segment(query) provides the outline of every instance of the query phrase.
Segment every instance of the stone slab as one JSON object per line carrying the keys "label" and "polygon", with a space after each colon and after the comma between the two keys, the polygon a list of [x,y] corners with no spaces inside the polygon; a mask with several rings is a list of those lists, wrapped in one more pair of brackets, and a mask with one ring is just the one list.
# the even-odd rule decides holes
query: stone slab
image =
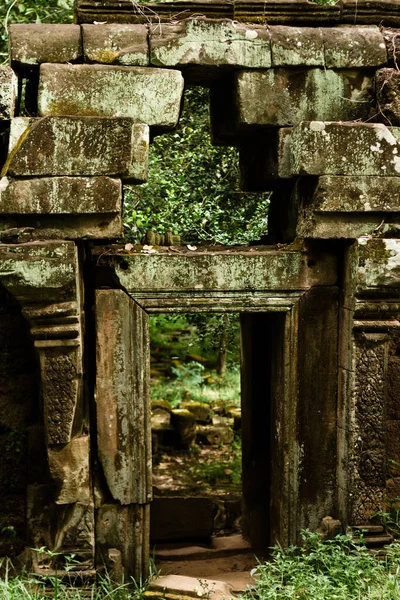
{"label": "stone slab", "polygon": [[156,23],[150,27],[150,60],[153,65],[163,67],[183,66],[191,64],[206,66],[231,66],[251,68],[269,68],[271,64],[270,32],[266,27],[253,25],[243,25],[230,20],[191,19],[173,24],[165,24],[160,28]]}
{"label": "stone slab", "polygon": [[368,27],[346,26],[331,28],[322,28],[322,34],[324,46],[325,64],[326,68],[359,68],[378,67],[386,64],[388,60],[385,41],[381,32],[378,27],[374,26]]}
{"label": "stone slab", "polygon": [[49,471],[53,482],[53,498],[57,504],[72,504],[76,502],[80,502],[86,504],[90,503],[89,452],[89,436],[83,436],[72,439],[67,445],[56,446],[52,446],[48,448]]}
{"label": "stone slab", "polygon": [[18,80],[16,75],[10,67],[6,66],[0,66],[0,120],[10,120],[14,115],[15,108],[17,97]]}
{"label": "stone slab", "polygon": [[10,138],[10,152],[3,172],[15,177],[52,176],[72,175],[76,176],[93,175],[107,175],[119,177],[127,181],[142,182],[147,180],[148,166],[149,130],[147,125],[137,124],[130,118],[76,117],[46,117],[37,119],[16,118],[12,120]]}
{"label": "stone slab", "polygon": [[44,63],[65,63],[74,62],[81,58],[82,54],[81,29],[78,25],[62,24],[12,24],[9,28],[9,44],[11,65],[16,68],[23,67],[30,67]]}
{"label": "stone slab", "polygon": [[400,124],[400,73],[397,69],[385,68],[376,72],[375,83],[377,102],[381,116],[383,117],[387,124],[396,126]]}
{"label": "stone slab", "polygon": [[149,591],[162,591],[167,590],[167,593],[198,598],[200,596],[206,595],[209,600],[221,600],[224,598],[227,600],[232,600],[232,587],[225,582],[207,579],[201,579],[194,577],[175,575],[164,575],[156,578],[151,581],[148,587]]}
{"label": "stone slab", "polygon": [[291,175],[340,175],[363,176],[400,176],[400,128],[389,128],[382,124],[342,123],[326,123],[319,121],[308,122],[304,122],[294,128],[290,137],[291,169]]}
{"label": "stone slab", "polygon": [[148,31],[146,26],[141,24],[133,25],[129,24],[107,23],[102,24],[87,24],[82,26],[83,46],[85,61],[104,64],[114,64],[126,66],[147,66],[149,63]]}
{"label": "stone slab", "polygon": [[256,72],[240,71],[237,76],[238,123],[243,127],[258,125],[286,127],[294,125],[305,120],[350,121],[359,119],[365,120],[369,117],[372,106],[372,77],[360,71],[337,71],[314,68],[308,69],[301,68],[289,69],[280,68]]}
{"label": "stone slab", "polygon": [[20,215],[33,214],[58,214],[62,215],[75,214],[105,214],[110,213],[119,214],[121,210],[122,198],[122,188],[121,181],[107,177],[49,177],[14,179],[4,176],[0,181],[0,214],[16,214]]}
{"label": "stone slab", "polygon": [[293,66],[319,66],[323,67],[325,65],[324,54],[324,47],[321,29],[316,27],[302,27],[278,26],[273,26],[271,29],[271,41],[272,63],[274,67]]}
{"label": "stone slab", "polygon": [[59,65],[43,64],[40,69],[40,77],[38,99],[38,111],[40,116],[53,115],[66,115],[124,117],[131,117],[138,123],[144,123],[162,129],[170,129],[175,127],[178,121],[184,82],[182,74],[178,71],[153,68],[98,65]]}

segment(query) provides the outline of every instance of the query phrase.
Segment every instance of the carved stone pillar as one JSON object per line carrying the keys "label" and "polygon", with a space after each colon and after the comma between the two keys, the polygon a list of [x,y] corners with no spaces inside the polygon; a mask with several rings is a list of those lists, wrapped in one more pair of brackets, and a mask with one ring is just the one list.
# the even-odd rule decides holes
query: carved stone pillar
{"label": "carved stone pillar", "polygon": [[89,467],[89,439],[87,421],[83,405],[82,321],[83,309],[78,251],[75,243],[66,241],[50,241],[15,245],[2,245],[0,249],[0,280],[21,305],[22,312],[28,321],[40,361],[42,408],[50,478],[49,485],[30,485],[28,491],[28,526],[30,533],[31,543],[45,545],[56,551],[83,552],[84,559],[92,561],[94,549],[94,522]]}

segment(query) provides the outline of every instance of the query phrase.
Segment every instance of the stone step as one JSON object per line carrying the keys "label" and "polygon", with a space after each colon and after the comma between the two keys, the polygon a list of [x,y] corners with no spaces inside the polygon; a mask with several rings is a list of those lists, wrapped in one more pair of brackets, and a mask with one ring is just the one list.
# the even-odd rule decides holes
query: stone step
{"label": "stone step", "polygon": [[196,560],[225,557],[233,556],[238,553],[242,553],[251,552],[251,548],[248,542],[239,534],[235,535],[212,538],[210,546],[171,544],[165,544],[157,546],[155,552],[155,560],[179,561],[184,560]]}
{"label": "stone step", "polygon": [[384,531],[384,527],[379,525],[361,525],[359,526],[353,526],[352,529],[355,532],[374,534],[383,533]]}
{"label": "stone step", "polygon": [[151,592],[166,592],[172,595],[176,595],[180,597],[194,597],[196,598],[204,596],[209,600],[219,600],[223,598],[226,600],[233,597],[232,592],[232,587],[225,582],[215,580],[176,575],[165,575],[157,578],[151,581],[148,587],[148,596],[151,596]]}

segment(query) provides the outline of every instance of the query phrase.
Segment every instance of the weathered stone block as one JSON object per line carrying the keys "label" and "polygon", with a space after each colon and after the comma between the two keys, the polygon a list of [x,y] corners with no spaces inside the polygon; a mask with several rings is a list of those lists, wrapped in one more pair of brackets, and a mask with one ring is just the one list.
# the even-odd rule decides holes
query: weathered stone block
{"label": "weathered stone block", "polygon": [[17,177],[72,175],[104,175],[117,176],[129,181],[138,182],[146,181],[148,170],[149,129],[147,125],[136,124],[129,118],[74,117],[47,117],[39,119],[24,119],[18,118],[12,120],[10,137],[11,141],[9,157],[2,172]]}
{"label": "weathered stone block", "polygon": [[314,27],[303,27],[273,26],[271,29],[271,41],[272,63],[274,67],[291,66],[324,66],[324,47],[321,29]]}
{"label": "weathered stone block", "polygon": [[147,66],[149,62],[148,31],[146,26],[138,24],[137,25],[113,23],[107,23],[105,24],[83,25],[82,29],[84,56],[86,61],[105,64],[117,64],[127,66]]}
{"label": "weathered stone block", "polygon": [[41,116],[50,115],[75,115],[88,116],[131,117],[137,122],[164,129],[171,129],[177,125],[184,82],[180,71],[151,68],[110,66],[102,65],[59,65],[43,64],[40,69],[40,76],[38,102],[38,111]]}
{"label": "weathered stone block", "polygon": [[396,69],[385,68],[377,71],[376,75],[375,84],[377,101],[380,113],[386,118],[388,124],[393,125],[400,125],[400,72]]}
{"label": "weathered stone block", "polygon": [[357,238],[363,235],[372,234],[381,225],[386,213],[400,212],[400,178],[394,177],[357,177],[335,176],[321,176],[317,180],[301,179],[297,181],[292,198],[292,203],[298,211],[298,219],[296,234],[306,238]]}
{"label": "weathered stone block", "polygon": [[338,71],[318,69],[297,69],[274,69],[256,72],[242,71],[237,74],[238,121],[241,126],[253,125],[292,126],[304,120],[348,121],[368,118],[372,104],[371,96],[372,80],[370,76],[358,71]]}
{"label": "weathered stone block", "polygon": [[270,32],[266,27],[254,25],[244,25],[228,20],[191,19],[174,24],[152,25],[150,31],[150,59],[152,64],[163,67],[170,66],[182,66],[190,64],[216,66],[240,66],[248,68],[267,68],[271,66]]}
{"label": "weathered stone block", "polygon": [[43,63],[65,63],[73,62],[79,59],[82,55],[81,31],[79,25],[59,24],[11,24],[9,30],[9,42],[11,65],[17,67],[31,67]]}
{"label": "weathered stone block", "polygon": [[122,188],[121,181],[107,177],[44,177],[29,179],[14,179],[4,176],[0,181],[0,214],[16,215],[37,214],[57,214],[61,215],[76,214],[119,214],[121,210],[122,196]]}
{"label": "weathered stone block", "polygon": [[151,456],[150,403],[147,379],[149,368],[147,356],[148,348],[147,315],[123,290],[103,290],[96,293],[97,360],[97,389],[96,396],[98,453],[107,483],[113,498],[123,504],[138,503],[143,504],[151,500],[152,490],[148,480],[151,476]]}
{"label": "weathered stone block", "polygon": [[57,504],[71,504],[77,502],[85,504],[90,504],[89,457],[89,436],[81,436],[62,446],[53,446],[48,448],[49,471],[53,482],[53,498]]}
{"label": "weathered stone block", "polygon": [[[336,123],[326,123],[319,121],[314,121],[307,123],[302,123],[294,129],[290,137],[291,169],[292,175],[341,175],[364,176],[400,176],[400,128],[388,128],[382,124]],[[281,162],[287,165],[287,160],[283,155]]]}
{"label": "weathered stone block", "polygon": [[388,59],[385,42],[383,36],[378,27],[374,26],[369,27],[349,26],[331,28],[322,28],[322,34],[324,46],[325,60],[325,64],[327,68],[346,68],[369,67],[376,67],[386,64]]}
{"label": "weathered stone block", "polygon": [[400,239],[383,239],[368,237],[361,237],[358,241],[358,268],[355,276],[357,292],[373,291],[376,292],[400,289]]}
{"label": "weathered stone block", "polygon": [[15,105],[16,103],[18,82],[17,77],[13,70],[7,66],[0,66],[0,120],[10,120],[14,115]]}

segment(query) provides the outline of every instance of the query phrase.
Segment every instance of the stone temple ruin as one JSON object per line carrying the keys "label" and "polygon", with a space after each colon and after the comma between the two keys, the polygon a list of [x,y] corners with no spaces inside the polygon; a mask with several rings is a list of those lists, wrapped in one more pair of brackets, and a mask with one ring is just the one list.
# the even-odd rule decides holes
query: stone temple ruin
{"label": "stone temple ruin", "polygon": [[[129,0],[77,0],[75,25],[14,25],[10,27],[10,67],[0,67],[1,164],[0,199],[0,327],[2,335],[0,370],[1,524],[14,523],[17,539],[1,538],[2,553],[44,546],[61,553],[75,552],[85,574],[119,559],[127,575],[147,574],[152,490],[149,403],[149,315],[156,312],[233,311],[241,314],[242,362],[243,514],[252,548],[262,552],[277,540],[283,545],[295,543],[301,528],[316,529],[326,514],[340,520],[343,527],[368,524],[371,516],[400,491],[400,0],[340,0],[335,6],[322,6],[302,0],[176,0],[166,3],[136,5]],[[152,256],[111,243],[122,235],[122,184],[146,182],[149,141],[178,124],[185,83],[210,87],[213,143],[239,146],[244,191],[273,190],[266,245],[226,252],[220,247],[170,253],[165,246]],[[40,570],[35,551],[30,552],[34,567]]]}

